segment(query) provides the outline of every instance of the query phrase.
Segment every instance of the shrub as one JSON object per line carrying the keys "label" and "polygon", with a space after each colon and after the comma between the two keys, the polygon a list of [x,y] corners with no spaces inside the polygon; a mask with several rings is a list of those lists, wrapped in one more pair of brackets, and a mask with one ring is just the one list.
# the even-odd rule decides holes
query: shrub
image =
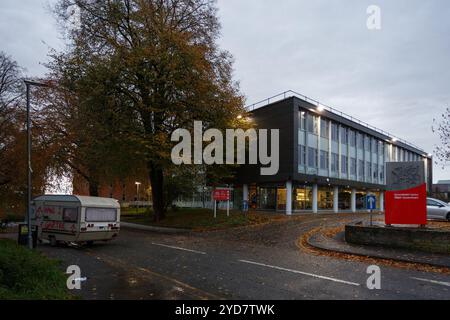
{"label": "shrub", "polygon": [[37,251],[33,251],[18,245],[14,241],[0,239],[0,299],[68,299],[72,297],[67,290],[66,285],[66,276],[60,268],[59,263],[55,260],[49,259]]}

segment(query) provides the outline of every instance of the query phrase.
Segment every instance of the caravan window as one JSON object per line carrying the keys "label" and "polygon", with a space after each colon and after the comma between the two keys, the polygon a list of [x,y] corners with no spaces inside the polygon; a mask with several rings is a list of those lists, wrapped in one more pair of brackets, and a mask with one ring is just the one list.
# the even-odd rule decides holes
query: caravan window
{"label": "caravan window", "polygon": [[78,218],[78,209],[76,208],[64,208],[63,211],[63,221],[66,222],[77,222]]}
{"label": "caravan window", "polygon": [[116,221],[117,214],[117,210],[112,208],[86,208],[86,219],[85,217],[86,222],[112,222]]}

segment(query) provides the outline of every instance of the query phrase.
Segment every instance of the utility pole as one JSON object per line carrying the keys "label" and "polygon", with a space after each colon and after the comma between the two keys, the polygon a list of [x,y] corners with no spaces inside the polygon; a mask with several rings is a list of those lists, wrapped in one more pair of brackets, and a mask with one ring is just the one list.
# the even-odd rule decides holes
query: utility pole
{"label": "utility pole", "polygon": [[26,109],[27,109],[26,113],[27,143],[27,171],[28,175],[27,188],[27,216],[28,238],[28,247],[33,250],[33,244],[31,224],[31,218],[32,212],[31,208],[32,194],[32,176],[31,153],[32,148],[31,129],[31,118],[30,95],[30,86],[45,87],[49,87],[46,84],[38,82],[28,80],[24,80],[26,87]]}

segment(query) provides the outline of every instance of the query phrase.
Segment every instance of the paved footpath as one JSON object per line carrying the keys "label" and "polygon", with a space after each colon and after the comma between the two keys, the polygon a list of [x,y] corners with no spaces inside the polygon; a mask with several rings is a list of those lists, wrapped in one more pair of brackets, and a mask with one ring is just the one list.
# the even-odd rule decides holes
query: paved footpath
{"label": "paved footpath", "polygon": [[81,267],[82,277],[88,277],[78,294],[87,299],[450,299],[450,275],[381,266],[381,290],[369,290],[365,284],[369,276],[366,272],[370,263],[345,260],[326,256],[317,256],[298,248],[296,242],[301,235],[319,226],[334,225],[339,222],[367,218],[368,215],[344,214],[340,215],[304,215],[266,225],[213,232],[181,234],[165,234],[126,229],[121,230],[119,238],[113,242],[81,248],[40,246],[39,250],[52,257],[61,259],[65,266],[75,264]]}

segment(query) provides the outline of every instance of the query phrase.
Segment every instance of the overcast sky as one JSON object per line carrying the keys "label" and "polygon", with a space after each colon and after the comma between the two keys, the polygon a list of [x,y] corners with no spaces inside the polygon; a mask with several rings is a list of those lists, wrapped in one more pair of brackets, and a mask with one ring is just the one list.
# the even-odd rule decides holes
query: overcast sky
{"label": "overcast sky", "polygon": [[[450,103],[450,3],[446,0],[370,0],[316,0],[312,1],[292,0],[219,0],[219,13],[222,26],[221,46],[231,52],[235,59],[235,79],[239,81],[249,104],[287,90],[294,90],[329,105],[420,146],[428,152],[432,152],[438,140],[431,130],[433,118],[439,117]],[[13,56],[31,77],[45,74],[45,68],[40,64],[46,61],[49,48],[61,49],[63,45],[53,18],[47,8],[54,0],[0,0],[0,49]],[[378,5],[381,10],[381,30],[368,30],[366,23],[369,16],[366,11],[369,5]],[[434,166],[434,180],[450,178],[450,167]]]}

